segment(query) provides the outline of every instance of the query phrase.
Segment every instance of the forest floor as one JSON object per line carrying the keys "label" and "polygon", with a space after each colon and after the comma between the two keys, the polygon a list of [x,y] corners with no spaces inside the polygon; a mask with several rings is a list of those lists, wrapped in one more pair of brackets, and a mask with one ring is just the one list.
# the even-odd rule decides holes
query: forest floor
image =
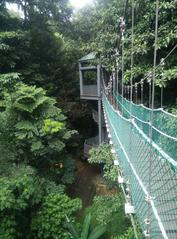
{"label": "forest floor", "polygon": [[115,193],[115,190],[109,190],[106,185],[102,176],[100,166],[92,165],[87,162],[87,160],[82,160],[78,157],[76,160],[76,165],[77,169],[75,182],[73,184],[69,189],[69,193],[71,197],[76,198],[74,197],[78,197],[82,200],[83,208],[80,212],[82,216],[84,209],[90,206],[91,206],[94,196],[99,195],[107,195]]}

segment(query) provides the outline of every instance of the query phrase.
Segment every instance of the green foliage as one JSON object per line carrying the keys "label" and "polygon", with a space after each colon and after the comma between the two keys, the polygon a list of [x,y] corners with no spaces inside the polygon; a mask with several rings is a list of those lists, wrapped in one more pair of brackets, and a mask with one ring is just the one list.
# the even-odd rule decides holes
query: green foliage
{"label": "green foliage", "polygon": [[[71,8],[69,6],[67,0],[41,1],[32,1],[11,0],[0,2],[0,55],[1,59],[0,66],[0,150],[0,172],[2,176],[0,179],[0,206],[1,210],[0,217],[0,238],[7,239],[11,239],[34,238],[31,235],[31,220],[39,210],[40,206],[47,196],[55,193],[50,199],[50,205],[56,201],[51,198],[56,199],[58,194],[63,194],[64,189],[60,185],[60,183],[64,184],[73,183],[75,166],[73,159],[68,155],[66,146],[72,135],[76,134],[75,130],[68,130],[66,122],[66,118],[56,104],[55,100],[47,96],[45,91],[37,86],[47,89],[49,94],[55,95],[60,94],[61,99],[66,98],[66,91],[69,92],[68,88],[73,88],[72,81],[74,79],[73,72],[74,68],[73,63],[78,56],[79,48],[72,46],[73,42],[67,38],[70,27]],[[16,3],[24,14],[24,19],[21,19],[19,15],[11,12],[6,9],[6,2],[11,3]],[[69,199],[63,196],[63,200],[69,203]],[[65,70],[68,63],[73,64]],[[59,205],[60,209],[62,213],[62,205]],[[80,206],[75,206],[75,210]],[[78,204],[74,200],[72,202]]]}
{"label": "green foliage", "polygon": [[123,201],[122,200],[119,196],[98,196],[94,198],[93,204],[91,208],[91,210],[94,214],[93,215],[98,223],[104,225],[108,224],[109,222],[113,220],[113,214],[119,211],[120,207],[121,206]]}
{"label": "green foliage", "polygon": [[[14,87],[14,91],[5,93],[2,101],[5,109],[0,115],[3,122],[1,126],[2,134],[0,138],[3,142],[2,147],[4,148],[4,143],[12,142],[12,146],[18,155],[14,156],[16,161],[25,161],[36,167],[40,168],[45,166],[45,169],[56,171],[57,175],[59,171],[53,166],[57,163],[63,163],[70,160],[63,156],[66,142],[77,131],[69,131],[66,127],[65,118],[60,109],[55,106],[55,100],[48,97],[43,89],[32,86],[28,86],[22,83],[17,83]],[[66,170],[62,170],[61,177],[66,177],[64,171]],[[70,173],[74,170],[71,166]],[[4,157],[3,153],[0,158]],[[3,140],[7,137],[7,141]],[[11,155],[9,160],[13,158]],[[68,171],[66,167],[63,168]],[[68,182],[71,181],[72,176]]]}
{"label": "green foliage", "polygon": [[[68,102],[68,97],[73,97],[78,88],[78,83],[73,92],[73,82],[77,82],[74,74],[76,61],[80,52],[79,47],[76,43],[68,38],[70,30],[70,21],[72,12],[67,0],[40,1],[3,0],[0,4],[0,72],[0,164],[0,239],[14,239],[33,238],[38,236],[32,236],[32,221],[34,226],[40,216],[44,218],[47,226],[52,224],[50,216],[55,214],[55,208],[59,217],[66,212],[69,216],[81,206],[79,200],[70,200],[64,193],[65,188],[62,184],[68,184],[72,183],[74,178],[75,162],[67,151],[72,148],[72,144],[71,137],[78,131],[68,129],[66,118],[58,107],[55,99],[46,96],[50,94],[61,100],[61,106],[63,99]],[[6,9],[6,3],[16,3],[24,15],[23,20],[19,15]],[[37,234],[42,233],[39,239],[46,238],[47,233],[40,223],[35,229]],[[63,234],[59,234],[61,238],[68,238],[68,234],[62,223]],[[59,233],[57,226],[58,218],[55,218],[55,230]],[[51,232],[53,238],[56,238],[55,232]],[[49,210],[53,207],[53,212],[47,210],[47,206]],[[48,218],[45,213],[48,213]]]}
{"label": "green foliage", "polygon": [[47,120],[44,120],[44,124],[43,131],[46,133],[50,133],[50,134],[59,132],[59,131],[63,129],[64,125],[62,122],[53,121],[49,119],[45,119]]}
{"label": "green foliage", "polygon": [[[61,223],[66,212],[69,216],[75,211],[81,207],[80,200],[76,199],[72,200],[64,194],[64,189],[62,186],[58,185],[51,181],[45,179],[38,176],[34,169],[28,166],[21,166],[15,167],[15,166],[7,172],[2,176],[0,178],[0,234],[0,238],[10,239],[11,238],[24,238],[28,233],[31,234],[30,227],[31,229],[31,218],[35,218],[32,228],[36,221],[38,227],[39,231],[44,229],[41,229],[42,225],[37,223],[37,220],[43,217],[44,222],[45,225],[51,225],[52,222],[56,224],[54,227],[58,225],[58,222],[60,222],[60,228],[63,225],[63,229],[59,232],[66,230],[64,228],[64,224]],[[62,220],[58,221],[59,217]],[[37,209],[37,216],[36,213],[36,208]],[[56,214],[58,211],[58,217]],[[41,238],[46,238],[45,236]],[[50,219],[53,218],[53,221]],[[40,205],[44,205],[41,207]]]}
{"label": "green foliage", "polygon": [[7,215],[0,215],[0,239],[14,239],[16,237],[16,233],[15,226],[16,226],[15,217],[14,215],[10,215],[6,214]]}
{"label": "green foliage", "polygon": [[[63,189],[55,183],[61,183],[65,184],[72,183],[74,176],[74,162],[66,153],[65,145],[70,138],[77,131],[69,131],[66,126],[65,118],[60,109],[55,106],[56,102],[55,100],[47,96],[44,90],[33,86],[29,86],[20,82],[19,77],[13,74],[2,76],[1,100],[0,125],[0,169],[2,177],[0,177],[0,221],[1,225],[0,230],[0,238],[8,239],[23,238],[27,235],[31,236],[31,220],[39,210],[39,207],[45,198],[49,196],[51,201],[50,206],[56,202],[51,199],[59,199],[57,195],[63,194]],[[71,212],[79,208],[77,201],[72,201],[69,205],[69,198],[64,198],[69,206]],[[61,206],[62,202],[58,206],[61,212],[66,210]]]}
{"label": "green foliage", "polygon": [[92,216],[94,224],[99,225],[107,225],[107,235],[120,235],[124,233],[130,225],[130,223],[129,219],[125,217],[124,213],[123,200],[124,202],[123,197],[121,194],[116,194],[118,195],[97,196],[94,199],[93,204],[89,210],[92,214]]}
{"label": "green foliage", "polygon": [[[113,237],[113,239],[134,239],[135,237],[134,231],[133,227],[129,227],[123,234]],[[136,225],[136,230],[138,238],[138,239],[142,239],[144,238],[143,234],[140,229],[138,224],[136,222],[134,223],[138,225]]]}
{"label": "green foliage", "polygon": [[9,91],[13,91],[14,90],[14,86],[19,80],[20,82],[20,77],[18,73],[11,73],[7,74],[1,74],[0,77],[0,87],[2,92],[2,89]]}
{"label": "green foliage", "polygon": [[113,163],[114,161],[114,157],[112,153],[111,152],[111,147],[109,144],[105,144],[105,143],[101,145],[98,148],[94,149],[94,148],[90,150],[89,154],[89,158],[88,161],[93,164],[103,164],[103,176],[108,182],[108,183],[110,186],[115,184],[116,185],[115,183],[117,179],[117,170]]}
{"label": "green foliage", "polygon": [[30,202],[31,206],[32,206],[39,203],[42,197],[40,182],[39,178],[37,177],[36,176],[33,169],[29,167],[25,167],[20,166],[22,167],[14,167],[12,170],[11,177],[5,176],[0,178],[0,210],[6,212],[4,211],[12,209],[15,210],[20,210],[24,209],[28,207]]}
{"label": "green foliage", "polygon": [[176,100],[176,104],[170,109],[173,114],[177,115],[177,98]]}
{"label": "green foliage", "polygon": [[[17,235],[21,236],[26,225],[26,220],[23,221],[22,219],[27,212],[29,208],[32,208],[40,203],[44,195],[43,183],[31,167],[25,165],[20,167],[14,166],[8,170],[8,172],[0,177],[0,238],[9,239],[13,238],[17,238]],[[22,220],[23,222],[23,227],[22,224]]]}
{"label": "green foliage", "polygon": [[89,212],[88,216],[87,214],[83,223],[83,229],[81,233],[81,239],[87,239],[88,237],[90,224],[91,222],[91,215]]}
{"label": "green foliage", "polygon": [[64,159],[60,161],[60,168],[59,175],[61,175],[61,181],[64,185],[67,184],[72,184],[75,178],[75,173],[74,175],[75,169],[75,160],[74,160],[70,157],[65,155]]}
{"label": "green foliage", "polygon": [[113,239],[134,239],[135,238],[133,228],[131,227],[129,228],[128,229],[123,235],[122,235],[114,237]]}
{"label": "green foliage", "polygon": [[103,235],[106,231],[107,227],[104,225],[102,226],[98,226],[94,228],[92,232],[91,232],[89,237],[87,238],[90,239],[97,239],[102,237],[100,236],[104,236]]}
{"label": "green foliage", "polygon": [[[72,217],[74,212],[80,208],[80,201],[69,199],[64,193],[64,187],[59,185],[72,183],[74,176],[74,162],[68,152],[73,144],[71,137],[77,132],[68,128],[65,117],[57,106],[58,103],[70,116],[70,120],[76,124],[80,124],[80,118],[75,117],[77,108],[83,108],[79,105],[72,110],[73,101],[78,101],[79,90],[78,75],[76,74],[77,62],[81,55],[88,52],[95,51],[99,60],[110,70],[115,62],[115,50],[120,42],[120,37],[116,35],[119,31],[120,18],[123,13],[124,1],[110,0],[96,0],[95,5],[84,9],[71,18],[72,12],[67,0],[56,0],[52,1],[44,0],[3,0],[0,4],[0,92],[0,216],[0,239],[47,238],[71,238],[65,226],[65,216]],[[152,69],[154,36],[155,1],[145,1],[138,0],[136,3],[134,55],[133,80],[138,81]],[[95,198],[91,220],[97,225],[93,229],[88,215],[83,231],[89,228],[89,239],[99,238],[105,226],[96,228],[98,224],[108,224],[111,232],[119,238],[132,238],[132,228],[127,230],[126,223],[129,227],[129,221],[124,217],[121,199],[114,197]],[[176,43],[177,30],[176,23],[176,1],[166,0],[160,1],[158,44],[158,61],[168,53]],[[117,180],[117,172],[113,164],[114,159],[108,145],[103,145],[96,150],[91,151],[90,162],[104,164],[104,178],[112,183]],[[156,85],[168,87],[176,80],[176,55],[172,53],[164,67],[158,67]],[[130,4],[128,8],[126,23],[125,48],[125,80],[127,84],[130,78],[131,32],[131,13]],[[6,2],[18,4],[24,15],[23,19],[6,9]],[[176,112],[176,106],[171,106],[173,112]],[[46,95],[53,95],[57,101],[49,97]],[[85,120],[85,110],[82,116]],[[175,86],[172,91],[177,91]],[[121,58],[118,64],[121,65]],[[33,228],[33,235],[30,229]],[[173,127],[170,122],[172,132]]]}
{"label": "green foliage", "polygon": [[[77,40],[85,43],[84,47],[83,47],[86,52],[96,52],[99,60],[106,66],[108,70],[112,70],[112,67],[116,65],[116,60],[115,51],[118,47],[119,51],[118,61],[119,75],[121,79],[121,49],[122,45],[120,29],[120,19],[124,13],[124,9],[125,1],[107,1],[97,0],[94,5],[86,8],[76,15],[75,24],[75,28],[78,35]],[[134,47],[133,51],[134,55],[133,78],[133,82],[138,82],[148,74],[152,69],[153,64],[155,20],[155,1],[145,1],[139,0],[135,2],[135,13],[134,36]],[[176,44],[177,30],[176,24],[177,20],[176,7],[176,1],[164,0],[159,2],[159,13],[158,36],[157,49],[158,47],[157,58],[157,64],[159,64],[161,59],[166,57]],[[175,50],[165,61],[165,66],[157,68],[156,84],[157,88],[162,86],[167,88],[167,95],[173,94],[176,98],[176,89],[173,88],[173,83],[176,79],[176,63],[177,59]],[[131,10],[132,4],[129,2],[127,9],[126,20],[125,42],[124,53],[124,71],[125,69],[124,80],[126,83],[130,83],[131,64],[130,60],[132,52],[131,35],[132,20],[131,17]],[[160,102],[160,98],[157,94],[156,98]],[[170,99],[171,103],[175,104],[174,100]],[[166,104],[167,104],[169,100],[164,99]],[[88,26],[90,30],[88,33],[87,28]],[[144,93],[148,90],[145,88]]]}
{"label": "green foliage", "polygon": [[101,238],[106,231],[107,230],[107,226],[106,225],[102,225],[96,226],[96,227],[92,229],[91,226],[91,221],[92,217],[91,213],[87,213],[89,214],[86,214],[83,224],[82,229],[80,236],[79,235],[79,234],[75,228],[74,224],[70,221],[68,217],[67,218],[67,226],[72,236],[72,238],[77,239],[97,239]]}
{"label": "green foliage", "polygon": [[63,194],[61,194],[53,193],[46,197],[36,217],[33,221],[32,229],[34,232],[35,238],[48,238],[52,239],[56,238],[60,239],[69,239],[70,237],[65,227],[65,222],[66,216],[71,217],[75,211],[76,211],[81,208],[81,204],[80,200],[76,199],[71,199],[67,196]]}
{"label": "green foliage", "polygon": [[18,67],[19,60],[20,61],[24,62],[22,61],[27,57],[27,53],[25,51],[24,53],[23,47],[26,48],[28,47],[28,35],[27,33],[20,30],[16,30],[18,31],[10,31],[0,32],[0,50],[1,60],[0,67],[1,73],[7,73],[7,71],[14,71],[16,67]]}

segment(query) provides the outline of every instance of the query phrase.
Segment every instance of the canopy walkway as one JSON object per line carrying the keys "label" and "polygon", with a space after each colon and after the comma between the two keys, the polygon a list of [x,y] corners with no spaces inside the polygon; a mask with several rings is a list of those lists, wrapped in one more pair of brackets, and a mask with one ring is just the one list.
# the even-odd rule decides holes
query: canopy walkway
{"label": "canopy walkway", "polygon": [[[177,126],[177,118],[160,109],[155,111],[154,122],[153,126],[150,124],[149,117],[151,110],[141,105],[136,105],[122,97],[114,94],[117,104],[112,105],[109,101],[105,94],[103,94],[103,101],[104,113],[110,140],[113,145],[112,151],[118,160],[119,164],[118,168],[119,176],[123,177],[122,183],[128,193],[126,194],[128,202],[134,206],[135,212],[141,227],[144,232],[145,236],[154,239],[168,238],[171,239],[177,238],[177,162],[176,158],[177,142],[177,138],[174,137],[175,133],[168,125],[172,120],[175,130]],[[150,130],[151,126],[153,130],[151,139],[150,136]],[[132,113],[130,113],[130,107],[132,107]]]}
{"label": "canopy walkway", "polygon": [[[134,221],[135,217],[137,218],[145,238],[158,239],[173,239],[177,238],[177,116],[169,113],[163,110],[163,84],[161,87],[161,108],[155,110],[156,71],[159,66],[163,68],[166,60],[174,51],[177,47],[175,44],[167,55],[163,57],[157,65],[158,22],[159,16],[159,0],[156,0],[155,21],[155,25],[154,58],[152,71],[145,73],[143,78],[138,83],[133,74],[134,58],[134,42],[136,35],[134,30],[135,16],[135,1],[132,0],[132,14],[131,53],[130,57],[131,65],[131,75],[129,81],[130,85],[125,85],[124,73],[125,69],[124,61],[125,33],[126,28],[125,15],[120,19],[120,44],[117,48],[115,56],[115,60],[112,74],[106,84],[103,78],[103,91],[102,99],[106,124],[112,150],[115,155],[115,161],[114,163],[118,170],[118,181],[121,185],[125,196],[133,224],[136,238],[138,238]],[[143,98],[144,86],[145,80],[149,90],[149,108],[143,105]],[[141,104],[137,104],[137,100],[141,97]],[[136,105],[133,101],[134,95],[136,99]],[[131,216],[134,212],[136,216]],[[141,92],[138,94],[139,87]]]}
{"label": "canopy walkway", "polygon": [[[153,110],[154,117],[153,121],[152,130],[152,138],[155,143],[161,148],[170,156],[174,159],[177,155],[177,137],[176,139],[177,131],[177,116],[176,116],[165,111],[161,108],[158,108]],[[133,117],[136,123],[143,132],[148,136],[151,129],[151,114],[152,110],[150,108],[146,107],[142,104],[139,105],[132,102],[131,102],[125,98],[120,95],[115,93],[114,96],[118,104],[119,108],[123,114],[124,117],[128,119],[132,117]]]}
{"label": "canopy walkway", "polygon": [[[177,48],[177,44],[172,46],[167,55],[164,56],[157,65],[158,36],[159,0],[156,0],[154,42],[154,58],[152,70],[143,73],[144,77],[141,79],[133,75],[134,59],[134,42],[136,38],[136,32],[134,31],[135,15],[135,7],[136,1],[131,0],[132,16],[131,49],[131,53],[129,56],[125,54],[125,49],[126,43],[125,39],[126,23],[126,11],[128,4],[128,0],[125,0],[125,7],[124,16],[120,18],[120,35],[117,40],[118,44],[115,47],[115,53],[112,57],[112,72],[104,72],[106,68],[100,64],[95,67],[82,67],[83,62],[81,58],[80,65],[80,77],[81,99],[98,100],[99,104],[99,144],[102,140],[101,133],[102,120],[100,106],[102,101],[105,120],[109,139],[112,146],[112,152],[115,156],[114,164],[117,168],[118,172],[118,181],[121,185],[126,199],[126,204],[125,211],[130,214],[135,232],[136,239],[138,238],[136,231],[135,217],[137,218],[145,238],[156,239],[177,239],[177,116],[167,112],[163,108],[163,79],[161,86],[161,97],[157,100],[161,103],[161,108],[156,109],[155,106],[157,68],[161,67],[162,72],[167,60]],[[96,69],[97,73],[97,79],[94,88],[98,90],[95,97],[93,94],[93,85],[84,84],[84,79],[82,71],[87,69]],[[130,60],[130,71],[131,73],[129,81],[125,81],[125,67],[129,68],[124,61],[128,56]],[[143,105],[144,97],[144,90],[146,95],[146,106],[147,104],[147,94],[148,96],[149,108]],[[92,93],[88,92],[84,93],[85,88],[90,88]],[[93,56],[88,55],[86,59],[92,60]],[[142,104],[136,104],[139,100]],[[135,97],[135,103],[133,102]]]}

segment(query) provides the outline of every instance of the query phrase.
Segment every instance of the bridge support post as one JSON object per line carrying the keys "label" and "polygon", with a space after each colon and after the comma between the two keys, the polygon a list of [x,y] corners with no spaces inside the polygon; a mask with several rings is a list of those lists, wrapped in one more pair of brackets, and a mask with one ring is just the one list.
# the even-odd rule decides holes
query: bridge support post
{"label": "bridge support post", "polygon": [[101,97],[98,101],[98,112],[99,126],[99,146],[102,142],[102,112],[101,101]]}
{"label": "bridge support post", "polygon": [[101,66],[100,63],[97,67],[97,78],[98,94],[98,113],[99,129],[99,146],[102,142],[102,114],[101,99]]}
{"label": "bridge support post", "polygon": [[79,69],[80,83],[80,95],[83,95],[83,76],[81,68],[81,63],[79,63]]}
{"label": "bridge support post", "polygon": [[113,105],[115,109],[116,107],[116,101],[114,97],[114,94],[116,90],[116,71],[114,67],[112,72],[113,86],[113,93],[112,91],[113,97],[112,95],[113,99]]}

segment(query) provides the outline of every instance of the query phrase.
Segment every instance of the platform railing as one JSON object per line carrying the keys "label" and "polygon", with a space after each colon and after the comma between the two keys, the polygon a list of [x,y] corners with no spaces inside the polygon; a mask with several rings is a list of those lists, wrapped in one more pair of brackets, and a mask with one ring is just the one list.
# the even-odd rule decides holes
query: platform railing
{"label": "platform railing", "polygon": [[84,145],[84,157],[87,158],[89,157],[89,151],[93,148],[97,148],[99,145],[99,140],[98,136],[94,137],[93,137],[85,140]]}
{"label": "platform railing", "polygon": [[97,85],[83,85],[83,89],[82,87],[83,90],[81,94],[81,96],[88,96],[93,97],[91,96],[96,97],[98,96],[98,90]]}

